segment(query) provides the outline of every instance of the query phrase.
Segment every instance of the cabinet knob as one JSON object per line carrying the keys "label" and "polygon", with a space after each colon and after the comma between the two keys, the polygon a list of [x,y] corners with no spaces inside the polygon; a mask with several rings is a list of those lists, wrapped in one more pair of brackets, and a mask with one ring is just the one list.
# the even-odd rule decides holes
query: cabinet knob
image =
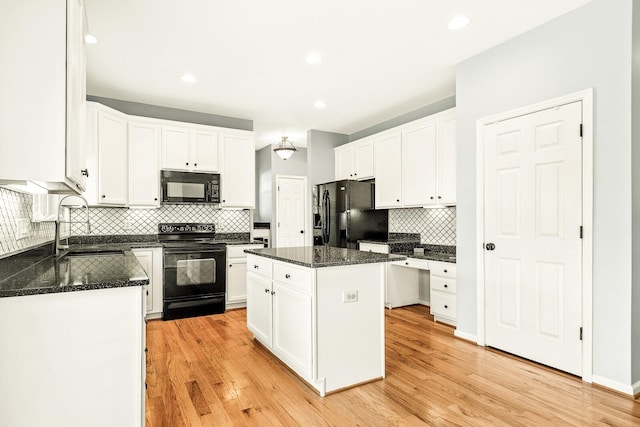
{"label": "cabinet knob", "polygon": [[430,199],[432,200],[435,198],[432,196],[430,196]]}
{"label": "cabinet knob", "polygon": [[397,199],[396,202],[400,202],[400,199]]}
{"label": "cabinet knob", "polygon": [[448,288],[448,285],[446,284],[444,284],[444,288]]}
{"label": "cabinet knob", "polygon": [[223,199],[222,202],[225,203],[226,201],[227,200]]}
{"label": "cabinet knob", "polygon": [[276,294],[275,291],[271,291],[271,295],[275,295]]}
{"label": "cabinet knob", "polygon": [[265,288],[265,293],[269,293],[270,292],[269,289]]}
{"label": "cabinet knob", "polygon": [[88,169],[81,169],[81,175],[86,176],[84,177],[89,177]]}
{"label": "cabinet knob", "polygon": [[149,295],[149,291],[147,289],[146,291],[146,295]]}
{"label": "cabinet knob", "polygon": [[446,269],[444,269],[444,273],[447,273],[449,271]]}
{"label": "cabinet knob", "polygon": [[229,265],[230,269],[233,265],[231,264]]}
{"label": "cabinet knob", "polygon": [[252,266],[255,268],[253,269],[257,269],[260,267],[257,265]]}
{"label": "cabinet knob", "polygon": [[350,174],[351,178],[353,175],[354,174]]}
{"label": "cabinet knob", "polygon": [[106,198],[106,195],[102,195],[101,198],[104,198],[102,199]]}
{"label": "cabinet knob", "polygon": [[300,233],[303,234],[304,232],[304,230],[300,230]]}
{"label": "cabinet knob", "polygon": [[189,164],[190,163],[186,162],[185,165],[188,166]]}
{"label": "cabinet knob", "polygon": [[437,196],[438,199],[441,199],[441,196]]}
{"label": "cabinet knob", "polygon": [[410,262],[405,262],[405,266],[406,264],[408,267],[409,263]]}
{"label": "cabinet knob", "polygon": [[444,308],[447,309],[448,309],[448,305],[444,305]]}
{"label": "cabinet knob", "polygon": [[154,201],[157,201],[158,199],[159,198],[154,198]]}
{"label": "cabinet knob", "polygon": [[357,173],[354,173],[354,176],[357,176]]}
{"label": "cabinet knob", "polygon": [[197,167],[197,163],[194,163],[194,166]]}
{"label": "cabinet knob", "polygon": [[285,278],[288,279],[291,277],[290,274],[285,274]]}

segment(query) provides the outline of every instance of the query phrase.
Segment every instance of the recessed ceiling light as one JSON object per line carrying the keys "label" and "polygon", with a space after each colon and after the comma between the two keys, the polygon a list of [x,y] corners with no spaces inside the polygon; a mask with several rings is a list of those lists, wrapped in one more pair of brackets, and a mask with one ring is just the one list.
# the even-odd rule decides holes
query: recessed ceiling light
{"label": "recessed ceiling light", "polygon": [[181,80],[186,83],[194,83],[198,80],[191,74],[184,74],[183,76],[182,74]]}
{"label": "recessed ceiling light", "polygon": [[85,43],[90,44],[96,44],[98,41],[97,37],[94,36],[94,35],[87,33],[85,36]]}
{"label": "recessed ceiling light", "polygon": [[449,22],[447,26],[449,30],[457,30],[461,29],[465,27],[469,24],[470,20],[469,18],[463,15],[461,15],[454,18]]}
{"label": "recessed ceiling light", "polygon": [[326,102],[323,101],[323,100],[319,100],[315,102],[314,105],[315,108],[322,109],[326,107]]}
{"label": "recessed ceiling light", "polygon": [[309,53],[306,58],[306,62],[309,64],[316,64],[322,61],[322,57],[317,53]]}

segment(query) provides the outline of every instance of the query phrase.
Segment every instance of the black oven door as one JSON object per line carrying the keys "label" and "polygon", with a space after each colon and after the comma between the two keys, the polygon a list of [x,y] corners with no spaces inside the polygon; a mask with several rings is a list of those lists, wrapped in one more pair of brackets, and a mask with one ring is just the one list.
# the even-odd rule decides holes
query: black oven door
{"label": "black oven door", "polygon": [[164,299],[168,300],[215,295],[223,295],[226,291],[225,279],[226,271],[226,249],[205,249],[165,248],[164,253]]}

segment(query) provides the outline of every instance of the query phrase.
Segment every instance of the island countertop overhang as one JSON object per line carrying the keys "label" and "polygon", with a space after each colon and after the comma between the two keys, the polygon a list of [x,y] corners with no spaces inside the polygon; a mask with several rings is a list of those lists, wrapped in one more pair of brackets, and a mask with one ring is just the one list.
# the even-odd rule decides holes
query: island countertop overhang
{"label": "island countertop overhang", "polygon": [[406,256],[359,251],[359,250],[326,246],[305,246],[303,247],[271,248],[251,249],[245,249],[246,253],[311,268],[331,267],[348,265],[378,263],[406,260]]}

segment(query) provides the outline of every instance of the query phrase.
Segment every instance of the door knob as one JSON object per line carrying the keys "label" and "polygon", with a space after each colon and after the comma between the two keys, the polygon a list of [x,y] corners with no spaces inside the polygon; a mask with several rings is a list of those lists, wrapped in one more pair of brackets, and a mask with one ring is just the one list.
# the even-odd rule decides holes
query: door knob
{"label": "door knob", "polygon": [[495,248],[495,244],[493,243],[487,243],[485,246],[486,250],[491,251],[493,251]]}

